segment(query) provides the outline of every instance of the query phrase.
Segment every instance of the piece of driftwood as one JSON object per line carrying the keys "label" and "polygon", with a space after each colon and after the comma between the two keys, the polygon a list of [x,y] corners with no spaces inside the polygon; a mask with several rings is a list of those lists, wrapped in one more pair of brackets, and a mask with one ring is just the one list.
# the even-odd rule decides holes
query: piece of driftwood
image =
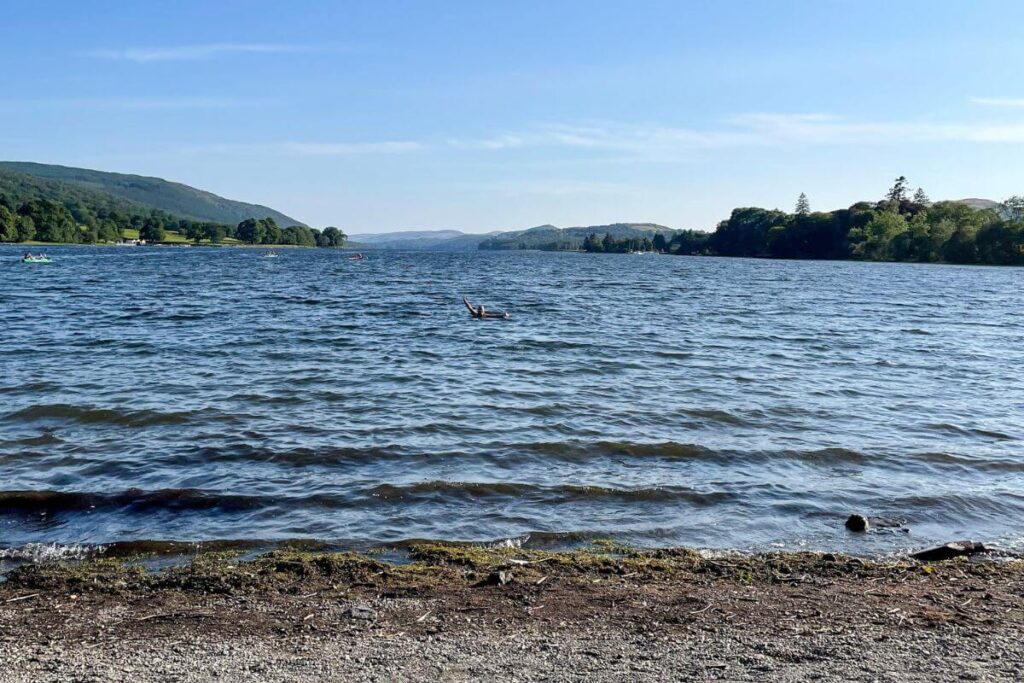
{"label": "piece of driftwood", "polygon": [[989,551],[982,543],[967,540],[947,543],[943,545],[912,553],[911,557],[923,562],[934,562],[946,560],[958,557],[967,556]]}

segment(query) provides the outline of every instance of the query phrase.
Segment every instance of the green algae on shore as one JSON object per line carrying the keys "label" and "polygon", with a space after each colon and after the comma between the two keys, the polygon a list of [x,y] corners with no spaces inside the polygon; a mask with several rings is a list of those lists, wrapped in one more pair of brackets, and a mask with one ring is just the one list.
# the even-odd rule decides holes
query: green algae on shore
{"label": "green algae on shore", "polygon": [[741,584],[764,583],[796,583],[840,577],[898,580],[939,575],[953,571],[978,576],[1020,573],[1024,561],[973,561],[963,558],[928,565],[909,559],[877,561],[827,553],[705,554],[686,548],[643,550],[601,542],[588,549],[559,551],[530,550],[512,547],[486,547],[449,543],[415,543],[408,546],[401,561],[388,562],[371,553],[286,549],[244,558],[241,551],[200,552],[175,565],[154,569],[148,566],[153,554],[118,557],[96,557],[87,560],[25,564],[9,572],[0,590],[32,589],[65,592],[105,592],[178,590],[223,593],[257,591],[286,591],[298,585],[375,585],[406,589],[433,588],[446,584],[470,586],[499,571],[513,572],[516,580],[531,582],[554,576],[571,580],[631,579],[635,583],[653,583],[686,580],[702,582],[724,580]]}

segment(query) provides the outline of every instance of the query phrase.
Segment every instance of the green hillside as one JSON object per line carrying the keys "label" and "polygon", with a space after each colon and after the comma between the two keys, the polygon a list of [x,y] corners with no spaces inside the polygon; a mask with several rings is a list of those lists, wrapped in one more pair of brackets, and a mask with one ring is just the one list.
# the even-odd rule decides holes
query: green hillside
{"label": "green hillside", "polygon": [[61,204],[70,208],[76,205],[87,207],[93,214],[108,213],[131,215],[148,213],[146,207],[111,194],[86,187],[11,171],[0,167],[0,198],[7,198],[5,203],[13,207],[32,200],[42,200]]}
{"label": "green hillside", "polygon": [[130,233],[150,241],[174,241],[187,233],[194,236],[210,234],[227,238],[234,229],[234,225],[191,220],[96,189],[71,183],[26,174],[0,168],[0,241],[7,242],[39,241],[61,243],[97,243],[118,241]]}
{"label": "green hillside", "polygon": [[302,222],[264,206],[226,199],[217,195],[182,184],[158,178],[28,162],[0,161],[0,169],[6,169],[38,178],[70,184],[84,189],[103,192],[133,203],[188,219],[234,225],[248,218],[272,218],[282,226],[305,226]]}
{"label": "green hillside", "polygon": [[123,239],[141,239],[148,243],[180,243],[188,241],[198,244],[222,244],[243,242],[248,244],[341,247],[347,242],[344,233],[333,226],[320,231],[301,225],[279,226],[273,217],[260,218],[248,217],[236,224],[193,219],[152,207],[85,185],[25,174],[0,167],[0,242],[29,242],[97,244],[117,242]]}

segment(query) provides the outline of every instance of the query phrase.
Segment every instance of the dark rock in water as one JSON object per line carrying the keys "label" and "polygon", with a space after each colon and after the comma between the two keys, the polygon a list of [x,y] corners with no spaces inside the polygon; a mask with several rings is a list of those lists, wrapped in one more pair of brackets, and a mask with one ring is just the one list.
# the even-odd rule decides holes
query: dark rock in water
{"label": "dark rock in water", "polygon": [[870,525],[867,518],[858,514],[852,514],[847,519],[844,526],[850,531],[859,533],[868,531]]}
{"label": "dark rock in water", "polygon": [[946,560],[958,557],[988,552],[988,550],[982,543],[970,541],[958,541],[945,544],[941,546],[920,551],[911,554],[911,557],[923,562],[934,562]]}

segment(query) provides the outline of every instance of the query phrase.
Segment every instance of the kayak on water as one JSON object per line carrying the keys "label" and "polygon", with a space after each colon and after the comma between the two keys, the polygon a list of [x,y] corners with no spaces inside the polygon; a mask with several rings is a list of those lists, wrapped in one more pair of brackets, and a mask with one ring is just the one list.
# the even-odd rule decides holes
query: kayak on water
{"label": "kayak on water", "polygon": [[356,254],[349,257],[348,256],[349,260],[361,260],[365,258],[363,254],[361,253],[356,253]]}
{"label": "kayak on water", "polygon": [[22,263],[31,263],[48,264],[53,263],[52,259],[51,259],[44,254],[42,255],[38,255],[26,254],[22,259]]}

